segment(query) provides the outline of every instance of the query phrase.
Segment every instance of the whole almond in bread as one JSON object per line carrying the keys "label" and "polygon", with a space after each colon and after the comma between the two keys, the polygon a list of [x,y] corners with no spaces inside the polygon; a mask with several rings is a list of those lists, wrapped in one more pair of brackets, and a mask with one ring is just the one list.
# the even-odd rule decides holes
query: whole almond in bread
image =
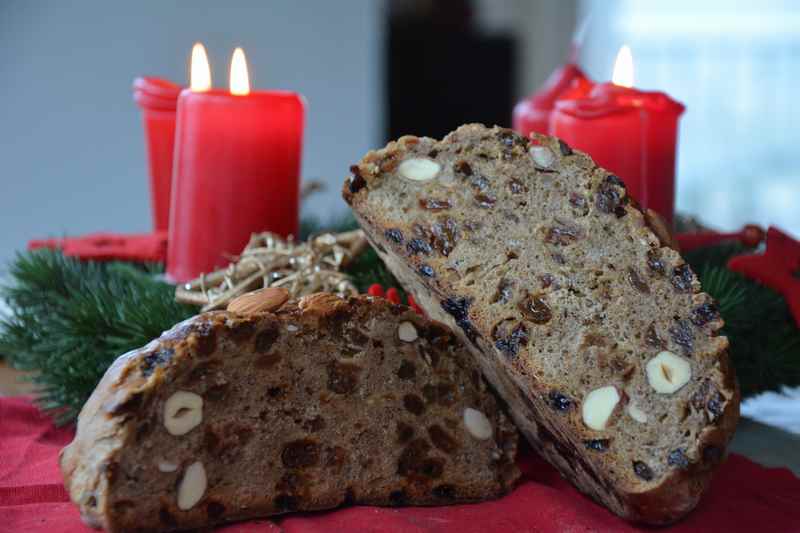
{"label": "whole almond in bread", "polygon": [[507,493],[519,474],[514,462],[518,431],[502,413],[468,352],[447,327],[419,316],[409,308],[369,297],[343,299],[331,294],[316,294],[289,303],[279,289],[266,289],[230,303],[231,310],[206,313],[185,321],[145,347],[120,357],[108,371],[79,416],[76,439],[62,451],[60,462],[68,492],[88,524],[112,531],[161,531],[203,527],[229,521],[300,511],[326,509],[345,504],[398,505],[436,505],[483,500]]}
{"label": "whole almond in bread", "polygon": [[665,246],[648,224],[653,224],[627,195],[621,180],[556,138],[540,135],[527,139],[510,130],[474,124],[463,126],[442,140],[407,136],[365,156],[352,170],[342,192],[379,255],[430,316],[454,326],[508,406],[515,421],[532,445],[582,491],[629,520],[658,524],[673,522],[694,508],[723,456],[738,419],[739,394],[727,354],[728,339],[718,334],[723,323],[710,296],[701,292],[697,277],[677,252]]}

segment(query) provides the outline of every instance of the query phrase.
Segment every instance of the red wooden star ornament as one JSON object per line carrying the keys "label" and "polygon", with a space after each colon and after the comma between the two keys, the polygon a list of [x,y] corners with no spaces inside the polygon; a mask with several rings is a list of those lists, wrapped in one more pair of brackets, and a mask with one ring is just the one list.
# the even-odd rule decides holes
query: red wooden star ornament
{"label": "red wooden star ornament", "polygon": [[800,242],[774,227],[769,227],[766,239],[766,249],[763,254],[743,255],[731,258],[728,263],[728,268],[756,281],[781,293],[785,298],[798,327],[800,327]]}

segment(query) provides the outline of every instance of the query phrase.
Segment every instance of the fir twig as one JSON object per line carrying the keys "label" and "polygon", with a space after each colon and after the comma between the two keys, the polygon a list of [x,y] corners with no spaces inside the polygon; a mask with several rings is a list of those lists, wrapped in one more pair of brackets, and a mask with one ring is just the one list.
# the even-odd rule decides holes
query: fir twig
{"label": "fir twig", "polygon": [[64,257],[60,252],[40,250],[19,255],[10,268],[11,285],[2,288],[2,294],[11,310],[11,315],[0,320],[0,351],[15,368],[34,372],[32,380],[38,387],[38,400],[42,408],[52,412],[58,424],[74,418],[112,361],[121,354],[145,344],[175,323],[194,314],[193,308],[175,303],[173,287],[154,278],[161,268],[156,265],[82,262]]}
{"label": "fir twig", "polygon": [[695,250],[685,256],[701,280],[703,290],[715,298],[725,323],[722,333],[728,337],[730,343],[729,354],[739,380],[743,396],[749,396],[768,390],[778,390],[783,386],[800,386],[800,331],[796,326],[785,301],[780,294],[727,269],[725,265],[730,257],[746,251],[740,244],[727,244]]}

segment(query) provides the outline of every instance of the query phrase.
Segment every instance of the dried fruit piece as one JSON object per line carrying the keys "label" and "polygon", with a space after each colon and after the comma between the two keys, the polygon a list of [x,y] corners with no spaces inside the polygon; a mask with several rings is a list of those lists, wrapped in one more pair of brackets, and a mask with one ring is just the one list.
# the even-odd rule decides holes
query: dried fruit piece
{"label": "dried fruit piece", "polygon": [[548,396],[548,400],[550,405],[555,409],[559,411],[564,412],[569,410],[573,407],[573,402],[570,398],[563,394],[557,391],[551,391]]}
{"label": "dried fruit piece", "polygon": [[654,475],[652,471],[648,465],[641,461],[633,461],[633,468],[636,475],[640,478],[646,481],[650,481],[653,479]]}
{"label": "dried fruit piece", "polygon": [[698,412],[705,412],[707,417],[710,422],[715,422],[722,413],[724,409],[725,399],[720,393],[718,389],[709,379],[705,379],[698,389],[693,395],[691,399],[691,406]]}
{"label": "dried fruit piece", "polygon": [[399,245],[402,245],[404,241],[404,237],[402,232],[400,229],[392,228],[393,229],[388,229],[384,232],[384,236],[389,240]]}
{"label": "dried fruit piece", "polygon": [[521,346],[526,346],[529,341],[529,335],[526,326],[522,323],[518,323],[513,319],[509,318],[498,323],[493,329],[492,336],[495,341],[495,347],[507,356],[511,358],[516,357]]}
{"label": "dried fruit piece", "polygon": [[418,273],[426,277],[433,277],[435,276],[435,272],[432,267],[426,264],[421,264],[418,269]]}
{"label": "dried fruit piece", "polygon": [[485,192],[489,187],[489,181],[486,177],[482,176],[477,176],[470,180],[470,185],[478,192]]}
{"label": "dried fruit piece", "polygon": [[632,266],[627,269],[627,278],[629,282],[635,289],[644,294],[649,294],[650,290],[649,286],[644,282],[639,274]]}
{"label": "dried fruit piece", "polygon": [[660,338],[655,329],[655,324],[651,324],[648,328],[645,336],[645,340],[647,344],[653,347],[658,348],[665,348],[666,344],[663,339]]}
{"label": "dried fruit piece", "polygon": [[513,295],[514,282],[503,277],[498,283],[497,289],[495,294],[491,301],[493,303],[499,303],[503,304],[509,302]]}
{"label": "dried fruit piece", "polygon": [[288,468],[305,468],[317,465],[319,463],[320,451],[320,446],[316,441],[309,439],[299,439],[286,444],[282,452],[281,457],[283,464]]}
{"label": "dried fruit piece", "polygon": [[576,241],[580,236],[580,231],[578,227],[564,224],[551,227],[546,231],[545,242],[557,245],[568,245]]}
{"label": "dried fruit piece", "polygon": [[569,201],[571,205],[575,208],[575,212],[580,216],[584,216],[588,214],[589,206],[586,198],[582,194],[574,192],[570,194]]}
{"label": "dried fruit piece", "polygon": [[670,466],[674,466],[682,469],[688,467],[689,463],[688,459],[685,454],[684,450],[680,449],[675,449],[669,453],[667,462]]}
{"label": "dried fruit piece", "polygon": [[527,187],[520,181],[516,179],[511,179],[508,184],[509,191],[513,194],[520,194],[528,191]]}
{"label": "dried fruit piece", "polygon": [[650,270],[656,273],[663,275],[665,272],[665,266],[662,260],[658,251],[654,249],[650,249],[647,253],[647,264]]}
{"label": "dried fruit piece", "polygon": [[608,450],[610,442],[610,439],[593,439],[591,440],[584,441],[584,444],[587,449],[600,452],[604,452]]}
{"label": "dried fruit piece", "polygon": [[598,188],[595,199],[595,205],[598,210],[604,213],[609,214],[614,213],[620,216],[624,214],[624,210],[621,205],[621,195],[617,188],[622,184],[616,176],[609,175],[605,180]]}
{"label": "dried fruit piece", "polygon": [[140,365],[140,370],[143,376],[146,377],[150,376],[156,368],[164,365],[169,361],[170,361],[175,352],[173,348],[163,348],[145,356]]}
{"label": "dried fruit piece", "polygon": [[327,369],[328,373],[328,388],[332,391],[339,394],[350,394],[357,388],[359,380],[360,367],[354,364],[335,361],[328,365]]}
{"label": "dried fruit piece", "polygon": [[368,185],[366,181],[360,174],[360,169],[356,166],[351,166],[350,170],[353,175],[349,178],[348,187],[350,193],[355,194]]}
{"label": "dried fruit piece", "polygon": [[690,321],[683,319],[677,321],[674,327],[670,328],[669,332],[673,341],[675,343],[683,348],[686,354],[691,354],[694,347],[694,333]]}
{"label": "dried fruit piece", "polygon": [[445,199],[425,198],[419,198],[419,204],[421,208],[432,211],[440,211],[449,209],[453,206],[450,201]]}
{"label": "dried fruit piece", "polygon": [[488,194],[478,194],[475,196],[475,200],[478,207],[487,209],[493,207],[496,201],[496,197],[492,195]]}
{"label": "dried fruit piece", "polygon": [[426,255],[430,255],[432,251],[430,244],[424,240],[416,238],[408,242],[407,249],[411,255],[416,254],[422,253]]}
{"label": "dried fruit piece", "polygon": [[691,318],[692,323],[699,327],[719,318],[719,313],[716,307],[713,303],[704,303],[692,311]]}
{"label": "dried fruit piece", "polygon": [[688,383],[691,378],[691,366],[689,361],[668,351],[663,351],[646,363],[646,373],[649,385],[656,391],[661,394],[672,394]]}
{"label": "dried fruit piece", "polygon": [[431,230],[433,237],[432,245],[444,256],[448,256],[455,246],[458,239],[458,227],[455,221],[449,217],[436,223],[431,226]]}
{"label": "dried fruit piece", "polygon": [[403,402],[405,409],[413,414],[418,416],[422,414],[425,410],[425,404],[421,398],[415,394],[408,394],[403,397]]}
{"label": "dried fruit piece", "polygon": [[457,490],[455,486],[448,484],[441,484],[443,485],[438,485],[431,490],[431,493],[436,497],[445,500],[454,500],[457,496]]}
{"label": "dried fruit piece", "polygon": [[552,312],[549,306],[541,296],[530,295],[521,302],[518,307],[528,321],[529,320],[537,324],[545,324],[551,320],[552,316]]}
{"label": "dried fruit piece", "polygon": [[443,310],[454,318],[456,325],[462,329],[470,341],[474,342],[477,336],[477,332],[469,319],[468,310],[473,300],[465,298],[447,298],[440,303]]}
{"label": "dried fruit piece", "polygon": [[443,460],[436,458],[427,458],[427,454],[430,449],[430,445],[424,439],[414,439],[406,448],[401,455],[398,464],[398,474],[405,476],[422,476],[434,479],[441,477],[443,470]]}
{"label": "dried fruit piece", "polygon": [[411,361],[404,360],[401,364],[397,372],[398,378],[405,380],[414,380],[416,375],[416,366]]}
{"label": "dried fruit piece", "polygon": [[466,176],[472,176],[473,171],[469,163],[464,160],[459,160],[454,163],[454,170]]}
{"label": "dried fruit piece", "polygon": [[694,276],[690,266],[687,264],[683,264],[673,269],[673,273],[671,282],[675,289],[681,292],[690,292],[692,289],[692,283]]}
{"label": "dried fruit piece", "polygon": [[399,443],[404,443],[408,441],[413,437],[415,432],[413,427],[409,425],[402,422],[398,422],[397,427],[397,435]]}
{"label": "dried fruit piece", "polygon": [[432,443],[437,448],[449,454],[452,454],[457,451],[460,447],[459,443],[445,430],[440,425],[433,425],[428,428],[428,433]]}

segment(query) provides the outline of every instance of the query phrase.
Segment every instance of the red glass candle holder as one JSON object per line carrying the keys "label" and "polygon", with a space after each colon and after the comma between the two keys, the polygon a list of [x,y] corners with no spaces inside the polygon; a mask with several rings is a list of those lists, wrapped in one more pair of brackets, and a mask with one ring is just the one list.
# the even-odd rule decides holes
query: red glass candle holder
{"label": "red glass candle holder", "polygon": [[541,88],[531,95],[518,103],[514,108],[512,118],[513,129],[526,137],[532,132],[548,134],[550,117],[557,99],[581,97],[587,95],[593,84],[578,66],[572,63],[568,63],[554,71]]}
{"label": "red glass candle holder", "polygon": [[551,118],[550,133],[576,148],[585,151],[601,166],[616,174],[625,182],[628,193],[644,207],[653,209],[671,225],[673,220],[675,195],[675,168],[678,120],[685,107],[662,92],[650,92],[604,83],[595,86],[585,98],[557,101]]}
{"label": "red glass candle holder", "polygon": [[170,199],[177,100],[181,87],[166,80],[148,77],[139,77],[134,82],[134,99],[141,109],[145,134],[150,182],[151,206],[154,230],[159,231],[167,231],[169,223]]}
{"label": "red glass candle holder", "polygon": [[271,231],[284,236],[297,235],[299,224],[300,165],[304,122],[304,99],[294,92],[261,91],[239,96],[218,90],[195,92],[183,90],[178,101],[173,184],[168,245],[167,274],[173,281],[183,282],[225,265],[243,250],[253,232]]}

